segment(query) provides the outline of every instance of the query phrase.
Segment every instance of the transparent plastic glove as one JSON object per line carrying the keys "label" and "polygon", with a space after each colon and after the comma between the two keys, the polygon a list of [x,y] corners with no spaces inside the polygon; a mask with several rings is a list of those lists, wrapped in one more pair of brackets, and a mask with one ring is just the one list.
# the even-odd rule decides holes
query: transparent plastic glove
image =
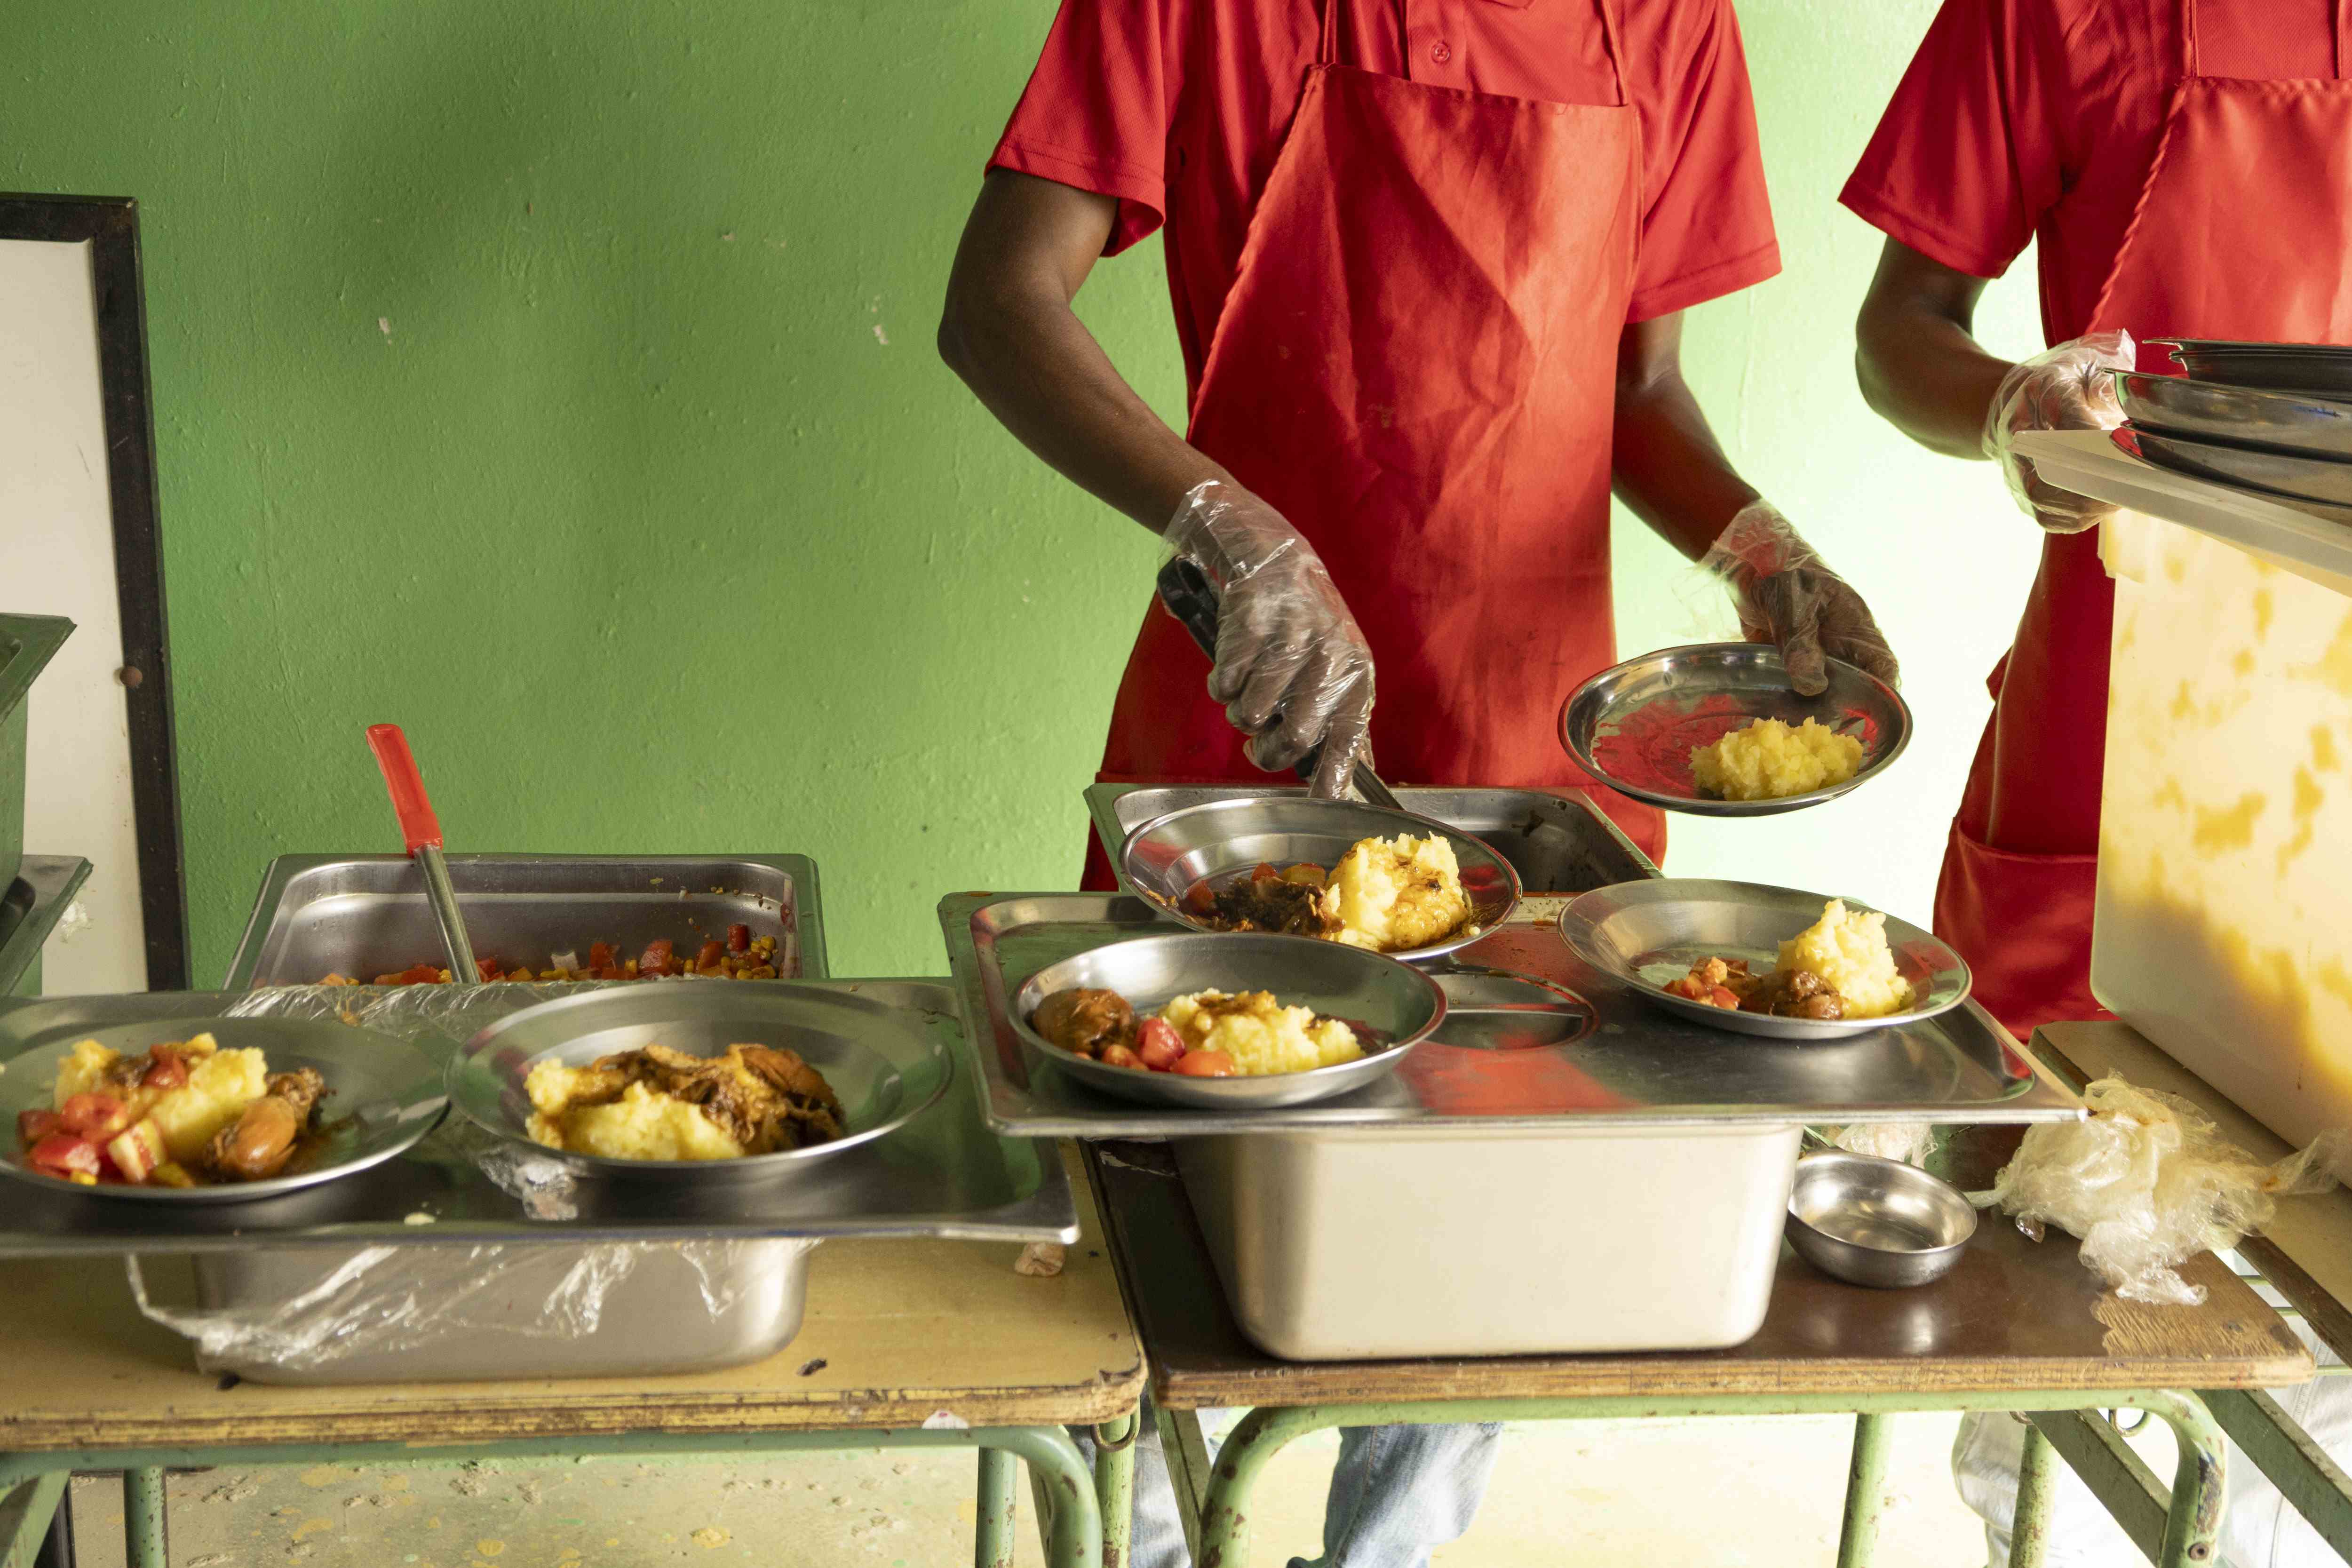
{"label": "transparent plastic glove", "polygon": [[1840,658],[1893,685],[1899,680],[1899,667],[1885,637],[1861,595],[1832,570],[1772,505],[1759,500],[1733,517],[1700,563],[1701,570],[1720,578],[1729,588],[1746,638],[1776,644],[1781,650],[1794,689],[1802,696],[1815,696],[1827,688],[1825,658]]}
{"label": "transparent plastic glove", "polygon": [[2112,504],[2063,489],[2041,480],[2032,464],[2014,452],[2014,437],[2021,432],[2046,430],[2107,430],[2121,425],[2124,416],[2115,395],[2111,373],[2136,367],[2136,346],[2127,332],[2111,331],[2078,338],[2011,367],[1990,405],[1982,439],[1983,452],[2000,465],[2008,486],[2021,507],[2049,532],[2067,535],[2095,527],[2116,510]]}
{"label": "transparent plastic glove", "polygon": [[1208,687],[1234,726],[1247,735],[1250,761],[1270,773],[1289,770],[1320,746],[1311,789],[1320,798],[1344,795],[1357,763],[1370,755],[1369,720],[1373,702],[1373,663],[1369,647],[1316,552],[1273,508],[1240,487],[1209,480],[1189,491],[1162,534],[1174,554],[1199,567],[1217,592],[1220,606],[1216,655]]}

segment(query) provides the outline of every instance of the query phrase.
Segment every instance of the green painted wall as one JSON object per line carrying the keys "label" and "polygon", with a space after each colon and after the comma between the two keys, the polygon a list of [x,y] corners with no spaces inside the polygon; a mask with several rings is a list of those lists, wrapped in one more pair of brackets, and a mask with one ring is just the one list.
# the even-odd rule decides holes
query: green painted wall
{"label": "green painted wall", "polygon": [[[279,852],[398,847],[360,730],[385,719],[407,726],[455,848],[556,851],[793,850],[820,858],[840,973],[940,969],[933,902],[948,889],[1067,885],[1083,843],[1079,797],[1153,562],[1148,541],[1031,461],[961,391],[930,348],[942,279],[980,169],[1042,38],[1051,0],[643,4],[604,0],[249,0],[236,5],[15,0],[0,10],[0,188],[135,195],[142,202],[198,977],[222,970],[266,861]],[[1838,806],[1736,830],[1694,826],[1678,838],[1675,866],[1774,877],[1923,910],[1958,776],[1984,711],[1980,679],[2012,623],[2032,543],[1990,472],[1916,454],[1866,414],[1852,387],[1850,320],[1877,242],[1831,199],[1932,8],[1925,0],[1773,1],[1745,16],[1790,276],[1695,317],[1691,374],[1739,461],[1874,596],[1908,658],[1923,736],[1899,776]],[[1080,305],[1118,363],[1172,417],[1181,392],[1156,246],[1100,268]],[[1627,649],[1683,637],[1694,618],[1682,573],[1636,529],[1622,567]],[[2032,338],[2030,288],[1997,290],[2000,342]]]}

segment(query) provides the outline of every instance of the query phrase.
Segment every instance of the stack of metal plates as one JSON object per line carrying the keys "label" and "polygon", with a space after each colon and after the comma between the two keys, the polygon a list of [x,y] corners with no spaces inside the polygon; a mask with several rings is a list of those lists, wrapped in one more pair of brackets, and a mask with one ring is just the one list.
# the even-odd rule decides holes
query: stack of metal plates
{"label": "stack of metal plates", "polygon": [[2115,375],[2117,399],[2131,424],[2116,434],[2117,445],[2149,462],[2179,472],[2319,508],[2352,510],[2352,347],[2156,339],[2188,373],[2186,378],[2123,372]]}

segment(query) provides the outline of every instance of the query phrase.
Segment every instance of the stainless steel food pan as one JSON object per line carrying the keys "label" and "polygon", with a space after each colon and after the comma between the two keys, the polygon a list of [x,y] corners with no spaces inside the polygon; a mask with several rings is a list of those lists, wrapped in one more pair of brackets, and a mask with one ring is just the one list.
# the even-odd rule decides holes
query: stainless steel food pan
{"label": "stainless steel food pan", "polygon": [[2352,462],[2352,403],[2333,401],[2305,394],[2280,393],[2171,376],[2120,372],[2115,374],[2116,393],[2125,414],[2137,428],[2200,439],[2272,449],[2314,458]]}
{"label": "stainless steel food pan", "polygon": [[1737,1344],[1757,1331],[1767,1309],[1801,1133],[1798,1125],[1667,1129],[1595,1126],[1558,1132],[1363,1130],[1174,1140],[1174,1157],[1238,1323],[1268,1353],[1297,1361],[1707,1349]]}
{"label": "stainless steel food pan", "polygon": [[0,996],[37,994],[40,977],[39,961],[44,945],[91,870],[90,861],[74,857],[27,856],[20,858],[15,880],[0,883]]}
{"label": "stainless steel food pan", "polygon": [[0,615],[0,891],[5,891],[19,874],[24,842],[26,784],[28,764],[26,698],[34,681],[74,628],[73,623],[61,617]]}
{"label": "stainless steel food pan", "polygon": [[[1396,792],[1403,810],[1437,820],[1480,839],[1511,865],[1528,894],[1575,892],[1657,875],[1657,869],[1604,814],[1579,793],[1509,788],[1403,788]],[[1229,785],[1095,784],[1085,792],[1097,836],[1115,866],[1126,839],[1139,826],[1170,813],[1209,802],[1253,796],[1300,796],[1305,791]]]}
{"label": "stainless steel food pan", "polygon": [[[787,1346],[802,1326],[811,1241],[767,1240],[700,1245],[698,1255],[673,1244],[639,1245],[625,1273],[604,1288],[594,1310],[564,1314],[550,1308],[559,1299],[580,1303],[583,1280],[613,1249],[559,1244],[477,1248],[423,1246],[400,1248],[360,1273],[344,1293],[371,1304],[351,1313],[359,1348],[341,1355],[285,1347],[278,1355],[256,1335],[223,1352],[195,1347],[198,1368],[270,1384],[308,1384],[663,1374],[713,1371],[761,1360]],[[197,1310],[308,1329],[336,1321],[333,1310],[296,1305],[352,1265],[359,1249],[260,1248],[192,1258]],[[405,1298],[421,1303],[441,1321],[404,1336],[381,1332],[382,1312]]]}
{"label": "stainless steel food pan", "polygon": [[2155,430],[2126,426],[2114,433],[2118,447],[2159,467],[2243,489],[2337,509],[2352,507],[2352,464],[2328,458],[2287,454],[2173,435]]}
{"label": "stainless steel food pan", "polygon": [[[689,955],[703,941],[724,938],[729,924],[747,923],[754,934],[777,937],[781,978],[824,978],[828,975],[815,866],[802,856],[612,857],[457,854],[447,861],[478,953],[542,968],[551,953],[605,941],[632,957],[655,939],[668,938]],[[363,980],[424,962],[442,963],[441,941],[416,865],[404,856],[282,856],[272,862],[223,988],[315,984],[331,973]]]}

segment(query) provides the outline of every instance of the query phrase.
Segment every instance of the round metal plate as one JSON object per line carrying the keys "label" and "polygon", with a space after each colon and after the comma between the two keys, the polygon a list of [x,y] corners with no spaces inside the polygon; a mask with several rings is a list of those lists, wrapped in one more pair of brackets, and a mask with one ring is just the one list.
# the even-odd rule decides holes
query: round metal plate
{"label": "round metal plate", "polygon": [[2352,403],[2168,376],[2117,372],[2114,376],[2118,403],[2136,427],[2146,431],[2339,462],[2352,462]]}
{"label": "round metal plate", "polygon": [[[1433,978],[1395,959],[1328,941],[1296,936],[1241,932],[1142,937],[1101,947],[1040,970],[1024,983],[1013,1000],[1014,1026],[1033,1054],[1097,1090],[1141,1103],[1231,1110],[1268,1109],[1301,1105],[1350,1092],[1394,1071],[1412,1047],[1433,1033],[1446,1015],[1446,995]],[[1388,1043],[1354,1061],[1302,1072],[1256,1077],[1196,1078],[1109,1066],[1050,1045],[1029,1026],[1029,1017],[1047,994],[1073,987],[1109,989],[1126,999],[1139,1016],[1152,1015],[1176,996],[1210,989],[1231,994],[1267,990],[1284,1005],[1306,1005]]]}
{"label": "round metal plate", "polygon": [[2352,396],[2352,350],[2339,345],[2254,342],[2221,340],[2150,339],[2142,345],[2169,349],[2172,358],[2195,380],[2274,391],[2304,393],[2333,397]]}
{"label": "round metal plate", "polygon": [[58,1184],[58,1180],[26,1167],[13,1130],[18,1111],[49,1108],[58,1068],[79,1041],[91,1038],[126,1057],[209,1032],[222,1049],[260,1048],[272,1074],[310,1067],[320,1074],[331,1097],[321,1103],[321,1117],[331,1131],[300,1170],[263,1181],[185,1188],[107,1184],[75,1189],[83,1195],[130,1204],[214,1204],[254,1201],[331,1181],[388,1160],[423,1139],[438,1122],[446,1105],[438,1068],[426,1055],[399,1038],[328,1020],[209,1017],[155,1020],[99,1030],[12,1058],[0,1079],[0,1125],[8,1129],[0,1173],[30,1182]]}
{"label": "round metal plate", "polygon": [[[1581,766],[1620,792],[1667,809],[1700,816],[1747,816],[1780,814],[1832,800],[1869,781],[1900,757],[1912,733],[1911,713],[1895,689],[1852,665],[1830,659],[1827,689],[1820,697],[1802,698],[1791,690],[1780,651],[1769,644],[1736,642],[1661,649],[1591,677],[1564,704],[1559,720],[1562,743]],[[1693,775],[1691,752],[1767,717],[1796,726],[1808,717],[1862,742],[1864,758],[1854,777],[1835,786],[1769,801],[1729,801],[1701,795]]]}
{"label": "round metal plate", "polygon": [[1444,837],[1454,848],[1472,916],[1466,925],[1444,942],[1386,955],[1408,963],[1430,960],[1465,947],[1507,920],[1522,892],[1515,868],[1484,841],[1431,818],[1354,802],[1287,795],[1236,797],[1188,807],[1143,823],[1129,834],[1119,853],[1120,869],[1128,883],[1162,913],[1201,931],[1216,929],[1185,910],[1181,902],[1194,887],[1267,862],[1280,866],[1309,861],[1331,868],[1357,842],[1372,837]]}
{"label": "round metal plate", "polygon": [[2160,468],[2287,500],[2301,505],[2323,507],[2335,516],[2352,515],[2352,463],[2240,447],[2125,426],[2114,430],[2111,437],[2117,447]]}
{"label": "round metal plate", "polygon": [[[921,1018],[840,990],[713,983],[633,987],[565,997],[516,1012],[482,1030],[449,1062],[449,1098],[469,1121],[531,1152],[591,1176],[717,1183],[756,1181],[800,1173],[896,1130],[940,1099],[953,1074],[947,1046],[929,1037]],[[614,1159],[549,1148],[530,1141],[525,1130],[530,1109],[523,1084],[531,1068],[545,1058],[582,1067],[602,1057],[656,1043],[693,1056],[719,1056],[733,1043],[792,1049],[824,1078],[844,1107],[845,1136],[824,1144],[730,1160],[646,1161]]]}
{"label": "round metal plate", "polygon": [[[1752,1014],[1715,1007],[1668,993],[1663,988],[1705,957],[1745,958],[1759,974],[1777,965],[1779,945],[1820,921],[1827,899],[1824,895],[1738,882],[1666,879],[1621,884],[1585,894],[1569,903],[1559,921],[1562,935],[1580,959],[1666,1010],[1718,1028],[1776,1038],[1801,1040],[1841,1039],[1929,1019],[1966,1002],[1972,984],[1968,965],[1955,952],[1929,933],[1890,915],[1885,930],[1899,973],[1912,985],[1918,1005],[1900,1014],[1865,1020],[1812,1020]],[[1847,900],[1850,910],[1868,907]]]}

